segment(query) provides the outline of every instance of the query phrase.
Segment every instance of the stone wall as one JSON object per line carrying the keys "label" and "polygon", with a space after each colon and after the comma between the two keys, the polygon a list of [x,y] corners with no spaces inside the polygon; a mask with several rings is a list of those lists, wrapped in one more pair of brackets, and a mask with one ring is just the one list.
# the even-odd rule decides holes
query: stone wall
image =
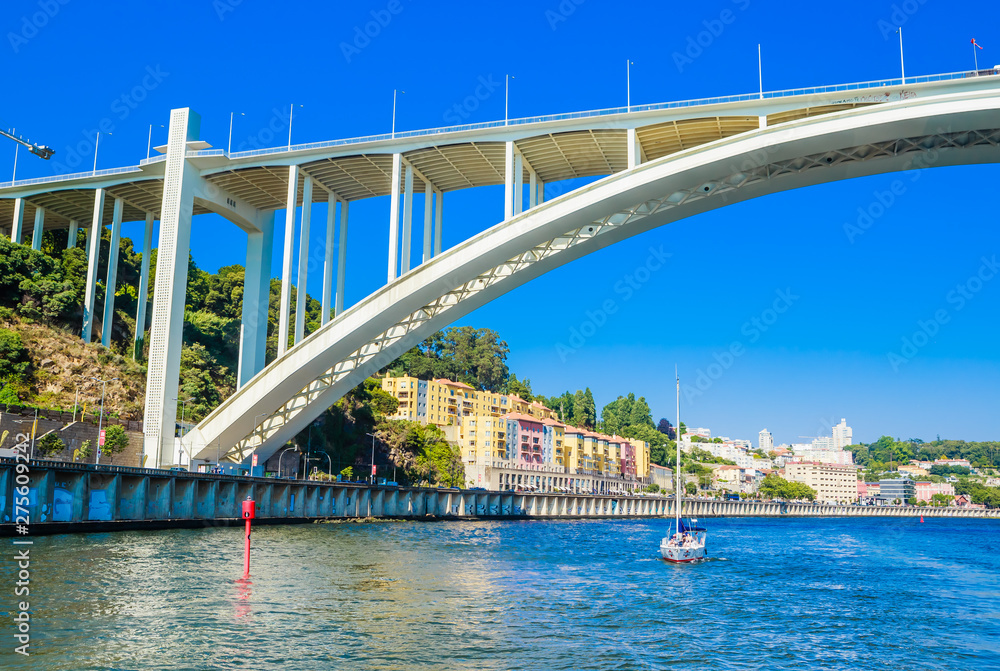
{"label": "stone wall", "polygon": [[[60,421],[61,419],[44,418],[39,416],[35,440],[52,431],[56,432],[66,445],[66,450],[46,459],[57,461],[73,461],[73,452],[86,440],[92,440],[93,454],[82,461],[95,464],[99,433],[98,426],[89,422]],[[12,449],[16,443],[18,433],[30,435],[35,415],[21,415],[0,411],[0,455],[9,456],[6,451]],[[143,447],[143,436],[142,432],[126,430],[129,440],[128,447],[121,453],[114,455],[114,465],[127,466],[139,466],[139,460]],[[112,459],[105,454],[100,460],[100,464],[112,464]],[[35,458],[43,458],[36,453]]]}

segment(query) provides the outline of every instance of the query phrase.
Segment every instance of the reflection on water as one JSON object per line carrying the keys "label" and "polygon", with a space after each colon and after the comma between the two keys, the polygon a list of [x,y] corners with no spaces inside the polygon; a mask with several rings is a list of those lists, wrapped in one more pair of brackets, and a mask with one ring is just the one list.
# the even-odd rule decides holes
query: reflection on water
{"label": "reflection on water", "polygon": [[[829,520],[708,519],[710,557],[693,565],[663,563],[656,551],[670,521],[493,522],[346,524],[259,527],[253,534],[251,578],[242,578],[243,529],[223,528],[37,538],[32,550],[33,656],[27,660],[2,649],[2,668],[63,669],[194,669],[217,668],[290,669],[534,669],[759,668],[987,667],[997,659],[1000,636],[996,575],[1000,564],[1000,524],[981,521]],[[15,568],[3,564],[4,584],[12,584]],[[11,632],[10,612],[4,612],[0,626]]]}

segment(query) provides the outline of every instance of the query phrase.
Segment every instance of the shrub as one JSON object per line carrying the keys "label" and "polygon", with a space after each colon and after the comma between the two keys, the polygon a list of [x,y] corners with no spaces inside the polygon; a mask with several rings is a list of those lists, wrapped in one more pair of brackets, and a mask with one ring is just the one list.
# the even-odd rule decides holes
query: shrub
{"label": "shrub", "polygon": [[111,425],[105,431],[105,441],[102,447],[102,453],[109,455],[113,464],[114,455],[123,451],[128,445],[128,437],[124,429],[121,425]]}
{"label": "shrub", "polygon": [[39,453],[46,457],[50,457],[62,452],[65,448],[65,443],[55,432],[51,432],[42,436],[36,443],[36,448]]}

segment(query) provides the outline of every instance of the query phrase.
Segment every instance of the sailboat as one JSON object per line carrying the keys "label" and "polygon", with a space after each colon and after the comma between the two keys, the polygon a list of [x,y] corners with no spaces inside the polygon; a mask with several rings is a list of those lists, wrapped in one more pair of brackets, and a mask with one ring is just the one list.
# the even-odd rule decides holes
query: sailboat
{"label": "sailboat", "polygon": [[677,414],[675,476],[675,516],[674,533],[663,538],[660,545],[661,558],[673,563],[685,563],[704,558],[706,554],[707,529],[697,526],[697,519],[689,519],[687,523],[681,518],[681,481],[680,434],[679,398],[680,394],[679,378],[675,367],[675,375],[677,382]]}

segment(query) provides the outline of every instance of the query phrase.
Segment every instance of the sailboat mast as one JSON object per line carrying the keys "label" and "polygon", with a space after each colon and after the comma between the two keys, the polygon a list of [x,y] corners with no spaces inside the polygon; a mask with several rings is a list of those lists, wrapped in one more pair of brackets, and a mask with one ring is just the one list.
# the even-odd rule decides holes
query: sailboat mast
{"label": "sailboat mast", "polygon": [[676,391],[677,426],[675,432],[676,457],[675,464],[675,496],[676,500],[675,511],[675,530],[679,532],[679,528],[681,501],[681,493],[680,488],[681,478],[680,441],[681,437],[679,407],[679,394],[680,390],[679,381],[676,364],[675,367]]}

